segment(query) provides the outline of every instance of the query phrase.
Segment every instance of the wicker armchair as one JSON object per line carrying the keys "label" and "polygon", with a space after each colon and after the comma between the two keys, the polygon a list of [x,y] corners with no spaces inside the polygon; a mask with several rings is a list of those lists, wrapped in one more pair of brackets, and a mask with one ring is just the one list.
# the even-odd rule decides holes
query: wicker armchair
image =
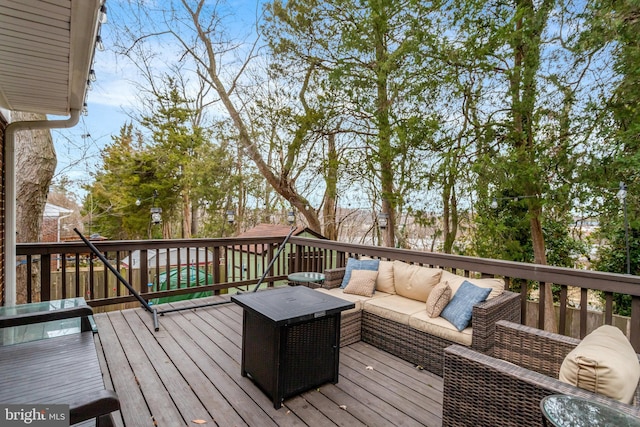
{"label": "wicker armchair", "polygon": [[636,392],[635,405],[628,405],[559,381],[558,377],[561,364],[568,353],[578,344],[580,340],[505,321],[496,322],[494,357],[457,345],[449,346],[445,351],[443,398],[443,426],[543,426],[540,404],[542,397],[553,394],[567,394],[601,402],[636,416],[640,415],[638,404],[640,388]]}

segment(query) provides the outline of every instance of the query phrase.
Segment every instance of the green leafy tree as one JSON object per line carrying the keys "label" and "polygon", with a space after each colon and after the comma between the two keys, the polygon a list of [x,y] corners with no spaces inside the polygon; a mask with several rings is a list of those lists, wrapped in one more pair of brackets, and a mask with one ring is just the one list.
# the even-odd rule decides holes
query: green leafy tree
{"label": "green leafy tree", "polygon": [[[113,142],[102,151],[102,168],[94,174],[94,183],[86,188],[88,192],[84,202],[84,212],[90,233],[98,233],[112,239],[133,239],[169,237],[174,229],[184,229],[184,223],[181,217],[184,200],[182,196],[184,181],[189,180],[190,199],[195,201],[193,208],[204,212],[204,219],[195,234],[206,236],[221,236],[225,227],[223,214],[228,204],[230,191],[236,186],[239,179],[235,174],[235,162],[226,144],[204,139],[186,159],[180,148],[170,144],[144,143],[142,134],[134,132],[132,124],[122,126],[120,135],[113,138]],[[154,206],[162,209],[162,225],[154,225],[151,221],[150,210]],[[182,159],[189,165],[176,174],[176,168],[167,167],[167,163],[179,164]],[[155,123],[161,123],[157,115]]]}
{"label": "green leafy tree", "polygon": [[[613,69],[616,79],[610,95],[594,106],[601,118],[598,136],[607,141],[591,158],[591,167],[580,177],[597,192],[590,201],[600,212],[600,236],[609,240],[610,245],[600,249],[600,262],[596,263],[597,268],[613,272],[626,272],[626,247],[624,236],[624,217],[627,216],[631,247],[635,246],[640,227],[640,209],[638,204],[640,187],[640,111],[640,92],[637,83],[640,78],[640,48],[637,44],[639,27],[640,6],[632,2],[618,2],[606,0],[589,6],[586,12],[590,31],[582,35],[580,47],[587,52],[607,50],[613,59]],[[621,181],[626,187],[626,214],[621,203],[616,197]],[[639,270],[637,253],[633,253],[631,273],[636,275]],[[625,259],[621,264],[615,260]]]}
{"label": "green leafy tree", "polygon": [[152,160],[141,155],[141,145],[140,136],[135,134],[131,123],[121,126],[120,134],[116,137],[112,137],[113,142],[102,151],[102,167],[93,174],[94,182],[90,185],[84,187],[87,193],[84,199],[82,212],[85,217],[86,228],[90,234],[99,234],[112,239],[136,239],[147,238],[149,213],[136,204],[140,188],[153,180],[154,164],[149,162]]}
{"label": "green leafy tree", "polygon": [[[242,157],[238,156],[237,160],[249,159],[268,183],[279,195],[304,216],[310,228],[321,233],[321,225],[317,210],[310,208],[312,204],[305,195],[304,190],[298,187],[296,177],[301,174],[300,170],[290,170],[280,167],[282,163],[270,163],[272,150],[267,145],[275,140],[269,137],[273,134],[273,128],[263,129],[255,128],[251,115],[252,109],[247,107],[253,104],[261,84],[268,84],[257,72],[247,76],[251,72],[255,71],[252,67],[257,55],[258,35],[252,35],[254,41],[243,42],[238,45],[233,42],[225,25],[229,22],[221,18],[229,12],[222,3],[214,3],[201,0],[195,2],[179,1],[165,2],[161,5],[172,17],[171,21],[157,21],[153,16],[159,9],[148,9],[143,5],[142,9],[150,13],[149,27],[140,28],[144,34],[169,34],[192,64],[198,75],[202,77],[217,96],[216,103],[234,128],[234,141],[242,152]],[[298,144],[299,140],[287,139],[282,146],[284,158],[301,158],[308,152],[307,148]],[[163,25],[159,32],[151,28]],[[265,98],[265,103],[270,101]]]}
{"label": "green leafy tree", "polygon": [[[591,149],[593,126],[586,101],[578,101],[585,93],[587,101],[593,82],[591,73],[597,71],[590,59],[576,49],[583,19],[579,4],[545,0],[538,2],[522,0],[510,3],[498,2],[455,2],[451,4],[453,23],[448,47],[451,66],[465,70],[473,107],[467,116],[473,130],[468,135],[470,142],[467,146],[475,183],[473,189],[476,226],[474,248],[482,256],[493,256],[547,264],[552,250],[559,251],[552,258],[555,263],[570,263],[571,256],[566,253],[561,245],[553,245],[546,239],[554,229],[554,238],[560,238],[556,230],[565,230],[574,222],[571,216],[572,202],[584,189],[574,184],[581,161]],[[544,329],[555,330],[554,313],[549,305]],[[497,211],[489,206],[493,196],[498,199],[499,207]],[[564,231],[561,241],[570,236]],[[551,299],[550,287],[545,298]]]}
{"label": "green leafy tree", "polygon": [[[431,93],[425,80],[430,76],[423,68],[428,64],[426,59],[425,30],[435,20],[426,18],[431,9],[425,4],[409,1],[338,1],[320,2],[312,0],[274,2],[268,9],[268,18],[274,29],[269,32],[276,55],[289,55],[306,64],[307,69],[324,73],[318,84],[324,93],[330,93],[333,99],[331,110],[338,119],[343,132],[348,134],[349,138],[335,139],[344,147],[336,151],[341,156],[327,157],[327,164],[342,164],[346,173],[340,177],[372,190],[372,204],[379,200],[382,211],[389,216],[389,225],[385,230],[384,242],[390,246],[395,245],[396,214],[402,211],[409,192],[417,188],[420,174],[414,172],[421,165],[419,148],[430,135],[435,120],[428,120],[429,114],[423,106]],[[327,174],[327,182],[334,182],[338,177]],[[325,98],[323,106],[329,105],[329,99]]]}
{"label": "green leafy tree", "polygon": [[[180,235],[184,238],[191,238],[191,192],[194,185],[194,179],[195,167],[199,166],[195,159],[195,155],[205,141],[202,129],[191,126],[190,119],[191,112],[187,100],[180,93],[174,79],[167,77],[165,81],[164,89],[157,93],[155,108],[150,116],[146,116],[142,118],[141,124],[152,132],[152,142],[149,148],[152,153],[156,155],[157,167],[155,174],[164,189],[158,190],[163,207],[163,215],[170,220],[179,220],[181,224]],[[171,233],[169,227],[165,226],[164,237],[170,237]],[[171,224],[168,220],[164,224]]]}

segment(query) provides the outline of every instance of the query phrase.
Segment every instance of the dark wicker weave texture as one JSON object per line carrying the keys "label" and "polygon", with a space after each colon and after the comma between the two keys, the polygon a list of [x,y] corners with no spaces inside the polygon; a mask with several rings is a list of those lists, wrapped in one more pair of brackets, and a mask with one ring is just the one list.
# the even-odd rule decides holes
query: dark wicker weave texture
{"label": "dark wicker weave texture", "polygon": [[362,325],[362,340],[438,375],[442,377],[443,365],[443,349],[455,343],[415,329],[403,324],[389,320],[368,312],[364,311]]}
{"label": "dark wicker weave texture", "polygon": [[[443,373],[443,350],[454,342],[412,328],[407,325],[383,318],[374,314],[367,312],[366,307],[363,313],[362,332],[362,340],[410,362],[420,366],[441,377]],[[495,322],[499,319],[519,319],[520,312],[519,295],[506,291],[503,295],[475,306],[473,314],[473,329],[472,348],[490,354],[493,349],[493,333],[495,329]]]}
{"label": "dark wicker weave texture", "polygon": [[360,341],[361,339],[362,310],[344,312],[341,314],[340,337],[340,346],[343,347]]}
{"label": "dark wicker weave texture", "polygon": [[636,406],[626,405],[603,396],[586,391],[557,380],[560,365],[556,362],[562,354],[566,355],[568,342],[577,340],[508,322],[497,322],[495,354],[513,361],[524,364],[532,362],[535,369],[548,372],[555,370],[554,376],[546,375],[531,369],[528,365],[521,366],[457,345],[445,349],[444,387],[443,398],[443,426],[542,426],[543,422],[540,410],[540,402],[543,397],[552,394],[567,394],[601,402],[607,405],[635,415],[640,415],[640,409]]}
{"label": "dark wicker weave texture", "polygon": [[285,356],[282,363],[287,372],[282,375],[282,393],[284,398],[296,395],[313,387],[337,380],[335,340],[337,316],[327,316],[316,320],[295,325],[285,328],[284,341]]}
{"label": "dark wicker weave texture", "polygon": [[344,268],[338,268],[334,269],[328,269],[324,271],[325,278],[324,282],[322,286],[325,288],[330,289],[338,287],[341,285],[346,269]]}
{"label": "dark wicker weave texture", "polygon": [[[443,372],[444,348],[456,343],[418,330],[408,326],[367,312],[366,307],[362,314],[361,339],[366,342],[441,376]],[[519,294],[505,291],[502,295],[474,306],[472,320],[473,331],[472,348],[490,355],[493,350],[495,327],[495,322],[501,319],[520,322],[520,299]],[[343,312],[341,328],[341,346],[356,342],[361,338],[354,333],[356,319],[347,319]],[[332,288],[340,285],[345,272],[344,268],[325,270],[325,281],[323,287]]]}
{"label": "dark wicker weave texture", "polygon": [[473,333],[472,348],[487,354],[492,354],[494,347],[496,322],[503,320],[520,323],[521,315],[520,295],[509,291],[504,291],[501,295],[481,303],[475,305],[473,309],[472,320]]}
{"label": "dark wicker weave texture", "polygon": [[497,322],[496,327],[496,342],[493,356],[497,358],[554,378],[558,377],[561,365],[566,355],[580,343],[579,339],[556,334],[522,325],[508,322]]}

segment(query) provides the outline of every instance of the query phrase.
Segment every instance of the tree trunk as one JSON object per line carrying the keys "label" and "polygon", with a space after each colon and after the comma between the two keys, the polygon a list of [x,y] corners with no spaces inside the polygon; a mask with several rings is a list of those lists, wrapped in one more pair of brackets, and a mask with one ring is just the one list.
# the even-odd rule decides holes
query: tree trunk
{"label": "tree trunk", "polygon": [[327,166],[325,174],[326,188],[323,207],[324,229],[324,236],[332,240],[337,240],[338,236],[338,230],[336,217],[338,169],[338,165],[339,161],[336,149],[335,138],[335,132],[328,135],[327,158]]}
{"label": "tree trunk", "polygon": [[389,108],[390,104],[388,89],[389,74],[388,69],[388,47],[386,42],[388,19],[384,3],[376,4],[378,9],[374,11],[376,16],[374,21],[376,66],[376,86],[377,91],[375,116],[378,133],[378,152],[382,194],[382,212],[388,215],[387,226],[384,231],[384,246],[391,247],[395,246],[396,206],[394,192],[393,153],[391,145],[391,129]]}
{"label": "tree trunk", "polygon": [[[535,77],[540,65],[541,37],[553,1],[542,1],[537,11],[532,0],[516,0],[516,11],[519,18],[516,24],[516,35],[513,42],[514,66],[511,77],[511,87],[513,122],[513,140],[519,167],[519,187],[524,190],[524,195],[528,201],[528,210],[535,263],[546,265],[546,251],[541,219],[542,209],[539,199],[544,178],[537,169],[535,156],[536,144],[533,133],[535,103],[537,92]],[[551,332],[557,332],[557,324],[553,302],[551,284],[547,284],[544,295],[539,296],[545,300],[544,320],[544,329]]]}
{"label": "tree trunk", "polygon": [[182,196],[182,210],[183,208],[182,217],[182,238],[187,239],[191,238],[191,224],[192,226],[191,206],[189,194],[188,190],[184,189]]}
{"label": "tree trunk", "polygon": [[[248,158],[254,162],[260,173],[273,188],[283,197],[290,202],[295,209],[304,216],[310,229],[318,233],[322,232],[320,221],[316,210],[310,208],[310,203],[297,190],[294,183],[285,175],[276,175],[271,168],[265,161],[259,148],[255,142],[247,125],[244,120],[231,95],[232,91],[227,88],[223,82],[219,71],[215,45],[211,38],[211,33],[201,25],[200,15],[204,1],[200,0],[197,6],[192,8],[183,0],[183,4],[190,15],[198,38],[205,48],[206,56],[202,56],[192,52],[194,56],[206,69],[208,81],[219,96],[220,100],[230,117],[238,134],[238,140]],[[185,44],[184,40],[179,40]]]}
{"label": "tree trunk", "polygon": [[457,200],[454,181],[453,172],[445,172],[445,184],[443,190],[443,235],[444,237],[443,252],[448,254],[452,253],[453,246],[457,234],[458,220]]}
{"label": "tree trunk", "polygon": [[191,211],[191,236],[198,235],[199,231],[200,206],[194,206]]}
{"label": "tree trunk", "polygon": [[[17,231],[16,238],[17,243],[36,242],[41,241],[41,224],[50,184],[57,164],[52,138],[49,130],[19,131],[15,139],[16,171],[20,171],[16,175],[16,227]],[[27,303],[26,266],[21,266],[17,271],[17,300],[18,304]],[[47,116],[40,114],[17,112],[12,112],[13,121],[23,121],[44,120]],[[39,268],[34,266],[32,277],[33,288],[32,301],[40,301],[40,295]]]}

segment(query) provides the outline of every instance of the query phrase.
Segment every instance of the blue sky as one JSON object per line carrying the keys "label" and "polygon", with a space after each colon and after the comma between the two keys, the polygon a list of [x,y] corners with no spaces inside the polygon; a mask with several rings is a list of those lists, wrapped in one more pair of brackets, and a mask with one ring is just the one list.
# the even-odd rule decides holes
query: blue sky
{"label": "blue sky", "polygon": [[[55,181],[62,174],[66,175],[75,183],[77,187],[90,182],[90,172],[95,171],[98,164],[100,151],[104,146],[112,141],[111,135],[117,135],[123,124],[131,120],[125,111],[131,108],[135,101],[135,89],[131,81],[135,75],[132,70],[116,59],[115,53],[107,49],[101,52],[96,50],[94,66],[98,80],[92,84],[92,90],[88,92],[87,102],[89,115],[81,117],[80,121],[74,128],[59,130],[51,130],[58,159]],[[104,36],[108,37],[108,31],[103,31]]]}
{"label": "blue sky", "polygon": [[[128,112],[135,110],[138,103],[135,81],[140,81],[136,67],[125,58],[117,56],[113,48],[118,24],[126,20],[136,20],[132,13],[120,9],[120,3],[128,3],[122,0],[107,0],[108,21],[102,28],[101,34],[105,47],[105,51],[95,51],[94,69],[98,80],[92,84],[92,90],[88,92],[87,102],[89,115],[81,117],[79,124],[70,129],[51,130],[58,159],[55,182],[63,175],[68,177],[74,185],[72,190],[81,196],[85,193],[79,187],[92,181],[91,174],[100,164],[100,150],[112,141],[112,136],[118,134],[122,126],[131,120]],[[255,22],[256,8],[260,8],[261,0],[227,0],[224,6],[219,2],[212,2],[209,6],[218,8],[223,7],[230,13],[224,13],[225,26],[245,31],[253,26],[248,22]],[[171,56],[170,46],[162,45],[159,49],[165,57]],[[159,69],[168,64],[157,63]]]}

